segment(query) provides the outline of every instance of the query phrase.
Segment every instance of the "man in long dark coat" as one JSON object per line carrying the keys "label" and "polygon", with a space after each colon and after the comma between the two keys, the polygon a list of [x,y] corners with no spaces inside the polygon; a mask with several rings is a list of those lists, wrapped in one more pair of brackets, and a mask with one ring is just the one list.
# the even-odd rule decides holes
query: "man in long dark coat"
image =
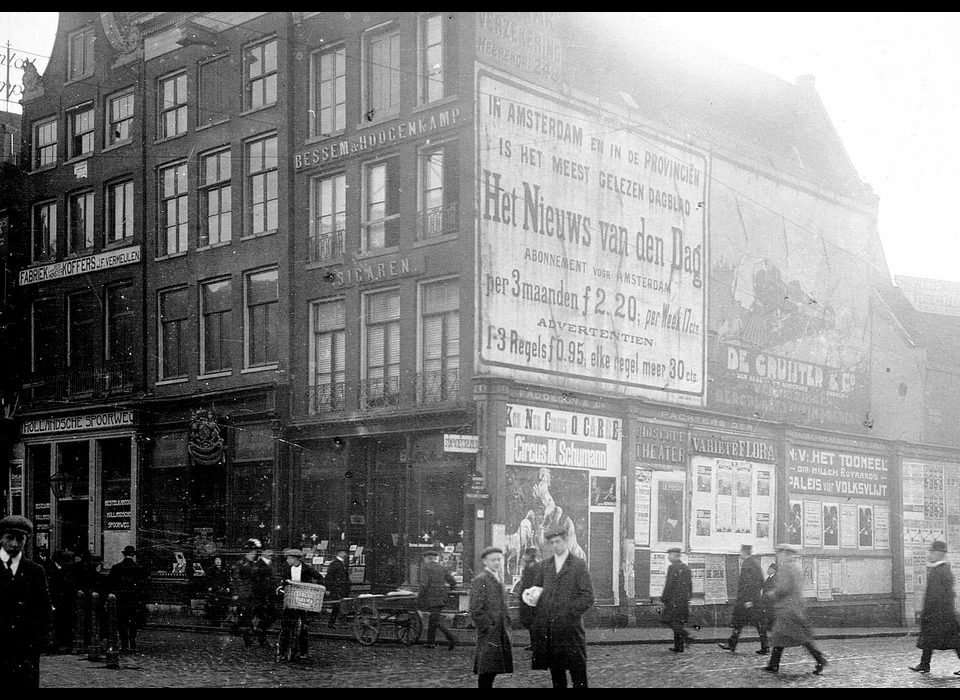
{"label": "man in long dark coat", "polygon": [[757,654],[769,653],[766,630],[762,616],[762,595],[764,579],[760,565],[752,556],[752,545],[741,545],[740,556],[741,564],[737,595],[732,617],[732,633],[727,642],[717,645],[722,649],[734,652],[737,646],[742,627],[749,625],[755,626],[759,634],[761,647]]}
{"label": "man in long dark coat", "polygon": [[[946,554],[947,548],[945,542],[937,540],[933,542],[927,557],[927,579],[917,645],[922,651],[921,660],[917,666],[910,667],[910,670],[921,673],[929,673],[933,650],[954,650],[960,658],[960,626],[955,609],[954,596],[954,580]],[[960,671],[956,671],[953,675],[960,675]]]}
{"label": "man in long dark coat", "polygon": [[39,688],[40,656],[50,639],[52,631],[52,610],[44,568],[23,556],[23,547],[33,529],[32,522],[21,516],[8,516],[0,520],[0,615],[0,673],[6,697],[10,692]]}
{"label": "man in long dark coat", "polygon": [[[761,598],[761,607],[760,616],[765,629],[768,632],[773,629],[774,619],[774,609],[773,594],[777,584],[777,575],[778,567],[776,563],[773,563],[768,566],[767,577],[763,584]],[[757,653],[769,653],[769,649],[767,649]]]}
{"label": "man in long dark coat", "polygon": [[[518,606],[520,622],[531,636],[536,612],[536,608],[526,604],[523,600],[523,592],[533,586],[538,566],[537,558],[538,550],[534,548],[528,548],[523,555],[523,568],[520,579],[514,591],[518,596],[519,600]],[[531,652],[532,644],[524,649]]]}
{"label": "man in long dark coat", "polygon": [[827,660],[815,645],[813,631],[806,614],[806,606],[802,589],[802,574],[797,564],[795,550],[788,546],[781,546],[778,555],[778,563],[777,584],[772,596],[775,610],[775,619],[771,637],[772,651],[768,665],[762,669],[773,674],[778,672],[784,648],[788,647],[803,646],[813,658],[815,662],[814,675],[820,675],[827,664]]}
{"label": "man in long dark coat", "polygon": [[674,645],[670,650],[679,653],[684,651],[684,643],[690,644],[693,638],[685,628],[689,618],[689,604],[692,593],[692,575],[689,567],[681,561],[681,549],[675,547],[668,550],[668,558],[671,563],[667,570],[666,581],[660,598],[663,605],[661,616],[661,622],[671,627],[674,634]]}
{"label": "man in long dark coat", "polygon": [[496,674],[513,672],[512,648],[509,633],[508,596],[502,580],[502,549],[489,546],[482,554],[483,570],[472,580],[469,611],[476,628],[476,649],[474,671],[478,676],[478,688],[492,688]]}
{"label": "man in long dark coat", "polygon": [[532,638],[533,655],[532,666],[534,670],[550,670],[554,688],[567,687],[566,671],[569,670],[574,687],[587,688],[585,632],[581,617],[592,607],[594,600],[592,581],[585,562],[570,553],[564,528],[546,532],[546,540],[554,555],[539,564],[533,586],[543,589],[537,602]]}
{"label": "man in long dark coat", "polygon": [[440,551],[431,549],[423,553],[424,561],[421,569],[420,586],[417,606],[419,610],[429,615],[426,643],[426,648],[433,648],[435,644],[436,634],[438,630],[444,635],[448,643],[448,650],[453,650],[456,645],[456,639],[447,626],[442,613],[443,608],[446,604],[450,589],[457,585],[452,573],[439,564]]}
{"label": "man in long dark coat", "polygon": [[[337,601],[350,597],[349,564],[349,548],[345,542],[336,546],[336,556],[328,567],[325,584],[327,588],[327,595],[332,600]],[[336,628],[341,606],[340,602],[332,603],[328,626],[331,630]]]}
{"label": "man in long dark coat", "polygon": [[141,588],[147,576],[145,571],[135,560],[136,548],[128,544],[123,551],[124,559],[113,566],[108,575],[108,588],[117,598],[117,626],[122,651],[136,651],[136,642],[137,624],[141,602]]}
{"label": "man in long dark coat", "polygon": [[246,552],[236,568],[233,588],[237,597],[238,622],[243,635],[245,646],[252,647],[254,630],[261,646],[267,646],[267,630],[272,622],[272,609],[274,593],[274,578],[270,567],[261,559],[262,545],[258,539],[252,538],[245,543]]}

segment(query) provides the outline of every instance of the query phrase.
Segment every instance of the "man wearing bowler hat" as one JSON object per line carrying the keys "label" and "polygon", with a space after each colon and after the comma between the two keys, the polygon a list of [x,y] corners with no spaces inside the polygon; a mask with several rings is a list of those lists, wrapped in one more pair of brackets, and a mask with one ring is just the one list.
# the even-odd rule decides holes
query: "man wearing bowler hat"
{"label": "man wearing bowler hat", "polygon": [[[280,632],[277,655],[277,662],[304,660],[308,656],[308,637],[309,611],[284,607],[282,611]],[[282,568],[277,593],[281,595],[285,592],[285,586],[288,581],[318,584],[324,584],[324,577],[309,565],[303,562],[304,552],[299,549],[285,549],[284,553],[286,561]],[[299,622],[299,632],[295,631]],[[293,639],[295,632],[297,637]]]}
{"label": "man wearing bowler hat", "polygon": [[115,564],[108,573],[107,589],[116,596],[117,606],[117,624],[121,647],[121,651],[136,651],[136,639],[138,615],[141,602],[141,588],[147,574],[135,559],[137,552],[135,546],[127,545],[123,550],[123,560]]}
{"label": "man wearing bowler hat", "polygon": [[14,515],[0,519],[0,613],[0,681],[5,691],[39,688],[40,656],[52,636],[52,610],[44,568],[23,555],[24,546],[33,529],[32,523],[22,516]]}
{"label": "man wearing bowler hat", "polygon": [[668,558],[670,565],[667,570],[665,584],[660,597],[663,605],[661,613],[661,622],[671,627],[674,634],[674,645],[670,650],[679,653],[684,651],[684,643],[690,644],[692,637],[684,627],[689,619],[689,603],[692,593],[692,576],[690,568],[681,560],[681,548],[675,547],[667,550]]}
{"label": "man wearing bowler hat", "polygon": [[424,562],[421,569],[420,586],[418,597],[418,609],[429,615],[426,644],[426,648],[434,648],[437,630],[441,631],[447,640],[449,650],[453,650],[456,645],[456,639],[447,626],[442,616],[442,610],[447,601],[448,589],[452,589],[456,585],[456,581],[451,573],[439,564],[440,550],[430,549],[423,553]]}
{"label": "man wearing bowler hat", "polygon": [[[933,650],[954,650],[960,658],[960,627],[954,605],[954,578],[947,560],[947,547],[945,542],[937,540],[932,543],[927,556],[927,580],[920,622],[920,631],[916,646],[922,650],[921,660],[917,666],[910,667],[910,670],[920,673],[929,673]],[[953,675],[960,675],[960,671],[955,671]]]}
{"label": "man wearing bowler hat", "polygon": [[536,610],[532,634],[533,657],[531,666],[535,670],[550,670],[554,689],[567,687],[567,670],[575,688],[588,688],[586,664],[586,643],[582,617],[594,604],[594,593],[591,578],[585,562],[572,554],[568,548],[566,528],[556,528],[545,532],[545,541],[552,551],[552,556],[544,560],[538,568],[533,587],[526,592],[528,604],[535,604]]}
{"label": "man wearing bowler hat", "polygon": [[[337,601],[350,597],[349,564],[349,547],[344,541],[335,546],[336,556],[328,567],[326,577],[327,594],[331,600]],[[332,604],[328,623],[328,627],[332,629],[336,628],[341,606],[338,601]]]}
{"label": "man wearing bowler hat", "polygon": [[732,617],[732,634],[726,643],[719,643],[720,648],[734,652],[736,649],[742,628],[748,625],[755,626],[759,635],[761,649],[756,653],[763,654],[769,653],[766,631],[762,614],[762,595],[764,579],[760,565],[752,555],[752,545],[745,544],[740,547],[740,559],[741,563],[738,584],[737,596]]}

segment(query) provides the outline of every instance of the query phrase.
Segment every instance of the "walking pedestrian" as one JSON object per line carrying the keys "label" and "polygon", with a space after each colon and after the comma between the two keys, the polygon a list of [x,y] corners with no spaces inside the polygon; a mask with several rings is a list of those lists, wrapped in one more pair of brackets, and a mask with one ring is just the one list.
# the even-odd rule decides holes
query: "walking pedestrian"
{"label": "walking pedestrian", "polygon": [[476,628],[476,647],[474,673],[478,675],[478,688],[492,688],[496,675],[513,672],[512,648],[509,633],[508,598],[502,575],[503,551],[496,547],[488,547],[482,552],[481,559],[484,568],[472,581],[470,597],[470,614]]}
{"label": "walking pedestrian", "polygon": [[[768,633],[773,629],[774,617],[773,591],[775,590],[777,581],[777,572],[778,568],[776,563],[771,563],[768,568],[766,578],[763,585],[761,599],[761,610],[760,615],[766,632]],[[769,654],[769,647],[756,652],[759,654]]]}
{"label": "walking pedestrian", "polygon": [[451,573],[439,564],[440,550],[430,549],[423,553],[424,562],[421,569],[420,588],[418,596],[418,609],[429,615],[426,644],[425,648],[434,648],[436,636],[438,630],[444,635],[448,643],[448,650],[453,650],[456,645],[456,639],[447,626],[442,614],[442,609],[446,604],[448,596],[448,588],[451,589],[456,585],[456,581]]}
{"label": "walking pedestrian", "polygon": [[[310,620],[310,612],[303,610],[283,607],[281,615],[281,629],[278,643],[277,662],[306,660],[308,653],[309,638],[308,627]],[[303,562],[304,552],[299,549],[285,549],[286,562],[283,567],[277,592],[282,595],[285,590],[284,586],[290,581],[308,583],[323,584],[324,580],[323,576],[309,565]],[[298,622],[300,623],[297,638],[293,637]]]}
{"label": "walking pedestrian", "polygon": [[236,567],[234,582],[237,602],[238,626],[242,632],[245,646],[249,648],[253,643],[253,636],[255,632],[261,646],[267,646],[266,633],[271,621],[270,611],[273,595],[273,577],[269,566],[261,559],[262,545],[259,539],[251,538],[245,544],[245,554]]}
{"label": "walking pedestrian", "polygon": [[553,554],[538,566],[533,587],[527,592],[528,604],[534,604],[536,608],[532,638],[533,653],[532,666],[534,670],[550,670],[554,689],[567,687],[567,670],[575,688],[588,688],[585,632],[581,617],[592,607],[594,600],[592,581],[586,564],[583,560],[571,555],[567,540],[567,530],[563,527],[546,531],[545,539]]}
{"label": "walking pedestrian", "polygon": [[778,554],[777,584],[772,597],[775,609],[775,619],[771,637],[772,651],[768,665],[763,670],[772,673],[777,673],[783,652],[785,647],[803,646],[813,658],[815,663],[814,675],[821,674],[828,661],[813,643],[814,635],[806,614],[806,608],[802,590],[802,575],[796,562],[796,550],[786,545],[780,547]]}
{"label": "walking pedestrian", "polygon": [[140,606],[142,605],[141,588],[148,575],[135,559],[137,553],[135,546],[127,545],[122,552],[124,559],[112,567],[108,575],[108,589],[116,596],[117,606],[117,625],[121,647],[121,651],[136,651],[136,637]]}
{"label": "walking pedestrian", "polygon": [[684,644],[692,644],[693,636],[684,628],[689,619],[689,604],[692,593],[692,576],[690,568],[681,560],[681,551],[679,547],[670,548],[667,552],[670,565],[667,570],[665,584],[660,597],[663,606],[661,612],[661,622],[673,629],[674,639],[674,645],[670,650],[677,653],[684,653]]}
{"label": "walking pedestrian", "polygon": [[60,568],[60,572],[63,582],[63,594],[59,605],[54,608],[54,628],[59,651],[63,653],[71,653],[72,649],[75,625],[76,605],[76,592],[82,589],[79,565],[73,552],[69,550],[64,550],[55,554],[54,558]]}
{"label": "walking pedestrian", "polygon": [[744,626],[751,625],[756,627],[760,638],[760,650],[756,653],[761,654],[769,653],[766,629],[762,616],[762,595],[764,579],[760,565],[752,555],[752,546],[744,543],[740,550],[740,570],[737,595],[731,622],[732,632],[727,642],[717,645],[722,649],[735,652],[741,631]]}
{"label": "walking pedestrian", "polygon": [[0,674],[5,692],[40,688],[40,656],[52,635],[52,610],[46,578],[43,567],[23,556],[23,548],[33,529],[32,523],[22,516],[14,515],[0,519],[0,593]]}
{"label": "walking pedestrian", "polygon": [[228,614],[231,591],[229,573],[223,565],[223,561],[220,556],[216,556],[206,573],[207,594],[205,614],[212,624],[219,626]]}
{"label": "walking pedestrian", "polygon": [[[927,580],[923,603],[917,647],[922,650],[922,656],[917,666],[908,667],[913,671],[920,673],[929,673],[933,650],[954,650],[960,658],[960,622],[957,617],[954,601],[954,578],[947,560],[947,548],[945,542],[934,540],[927,555]],[[960,676],[960,671],[955,671],[954,675]]]}
{"label": "walking pedestrian", "polygon": [[328,567],[326,577],[327,595],[334,601],[331,606],[328,627],[335,630],[342,606],[339,601],[350,596],[349,565],[349,546],[344,542],[335,546],[336,556]]}
{"label": "walking pedestrian", "polygon": [[[523,556],[523,568],[520,579],[514,591],[519,596],[519,616],[521,623],[531,636],[532,641],[532,631],[536,610],[535,606],[527,605],[523,598],[524,592],[533,586],[537,571],[538,564],[537,560],[538,550],[533,547],[526,549]],[[526,647],[525,651],[532,651],[532,644]]]}

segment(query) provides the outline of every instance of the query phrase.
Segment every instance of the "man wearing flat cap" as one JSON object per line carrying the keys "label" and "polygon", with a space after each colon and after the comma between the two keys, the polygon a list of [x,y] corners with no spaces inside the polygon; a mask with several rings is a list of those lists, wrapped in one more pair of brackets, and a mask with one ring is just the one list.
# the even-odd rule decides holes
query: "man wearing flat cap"
{"label": "man wearing flat cap", "polygon": [[[932,544],[927,556],[927,580],[920,620],[920,631],[916,646],[922,650],[921,660],[917,666],[910,667],[910,670],[920,673],[929,673],[933,650],[954,650],[960,658],[960,626],[954,606],[954,578],[947,560],[947,547],[945,542],[936,540]],[[960,675],[960,671],[955,671],[953,675]]]}
{"label": "man wearing flat cap", "polygon": [[135,546],[129,545],[123,549],[123,560],[114,565],[108,573],[107,589],[117,597],[117,624],[121,647],[121,651],[136,651],[136,642],[137,624],[141,602],[141,588],[147,576],[145,572],[135,559],[137,553]]}
{"label": "man wearing flat cap", "polygon": [[442,609],[446,604],[448,596],[448,591],[456,585],[456,581],[451,573],[440,565],[439,560],[440,554],[439,550],[431,549],[423,553],[423,562],[420,574],[420,585],[417,606],[420,611],[429,615],[426,643],[426,648],[434,648],[437,630],[441,631],[448,643],[448,650],[453,650],[456,645],[456,639],[447,626],[442,614]]}
{"label": "man wearing flat cap", "polygon": [[586,645],[582,617],[594,604],[594,594],[592,581],[585,561],[573,555],[568,547],[566,529],[556,528],[545,532],[545,540],[553,555],[539,564],[533,587],[542,589],[536,604],[536,610],[531,640],[533,650],[532,669],[537,670],[550,670],[554,689],[567,687],[567,670],[574,687],[587,688]]}
{"label": "man wearing flat cap", "polygon": [[752,555],[752,546],[744,543],[740,550],[740,569],[737,594],[731,622],[732,634],[726,643],[719,643],[720,648],[735,652],[742,628],[748,625],[755,626],[759,635],[761,648],[757,653],[764,654],[769,652],[766,631],[762,615],[762,596],[764,577],[760,565]]}
{"label": "man wearing flat cap", "polygon": [[[306,660],[309,642],[308,629],[311,614],[307,611],[283,607],[280,633],[277,652],[277,662]],[[303,562],[304,552],[299,549],[287,549],[283,552],[286,562],[281,566],[280,585],[277,589],[278,595],[283,595],[285,591],[284,587],[288,581],[318,584],[324,584],[324,577],[307,563]],[[293,640],[295,630],[299,627],[297,638]]]}
{"label": "man wearing flat cap", "polygon": [[678,653],[683,652],[685,642],[689,644],[693,638],[685,628],[689,618],[689,604],[692,593],[692,576],[690,568],[681,559],[681,550],[677,547],[667,549],[668,558],[670,565],[667,570],[665,584],[660,597],[662,603],[661,622],[671,627],[674,635],[674,645],[671,650]]}
{"label": "man wearing flat cap", "polygon": [[52,608],[45,574],[42,566],[26,558],[23,553],[24,546],[33,529],[32,523],[22,516],[14,515],[0,519],[0,613],[0,678],[5,691],[39,688],[40,656],[51,638],[52,628]]}
{"label": "man wearing flat cap", "polygon": [[476,646],[474,672],[478,677],[478,688],[492,688],[496,675],[513,672],[512,648],[509,633],[508,598],[502,575],[503,550],[497,547],[487,547],[480,556],[484,568],[474,577],[471,587],[469,611],[476,628]]}

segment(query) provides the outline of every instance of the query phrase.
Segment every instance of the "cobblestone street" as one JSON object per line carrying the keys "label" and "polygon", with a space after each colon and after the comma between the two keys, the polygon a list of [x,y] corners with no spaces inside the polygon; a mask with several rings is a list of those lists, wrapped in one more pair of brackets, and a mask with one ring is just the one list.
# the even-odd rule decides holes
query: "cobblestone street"
{"label": "cobblestone street", "polygon": [[[364,647],[350,640],[311,639],[311,660],[290,665],[275,664],[272,647],[245,649],[240,638],[224,635],[149,629],[141,633],[138,654],[124,657],[121,670],[108,670],[102,662],[88,662],[85,657],[51,656],[43,657],[41,687],[170,687],[476,687],[476,677],[472,674],[473,646],[462,646],[449,653],[442,645],[430,650],[422,646],[404,647],[387,643]],[[589,680],[593,687],[875,687],[960,688],[960,678],[953,675],[960,663],[950,652],[936,652],[931,675],[919,675],[908,670],[920,657],[913,637],[875,639],[825,640],[818,643],[831,662],[822,677],[812,675],[812,662],[801,648],[786,650],[778,677],[759,671],[766,658],[755,655],[756,643],[745,643],[735,655],[719,650],[715,644],[697,644],[683,656],[670,653],[666,638],[662,645],[589,646]],[[496,687],[550,687],[549,673],[530,670],[530,653],[514,647],[516,673],[497,677]]]}

